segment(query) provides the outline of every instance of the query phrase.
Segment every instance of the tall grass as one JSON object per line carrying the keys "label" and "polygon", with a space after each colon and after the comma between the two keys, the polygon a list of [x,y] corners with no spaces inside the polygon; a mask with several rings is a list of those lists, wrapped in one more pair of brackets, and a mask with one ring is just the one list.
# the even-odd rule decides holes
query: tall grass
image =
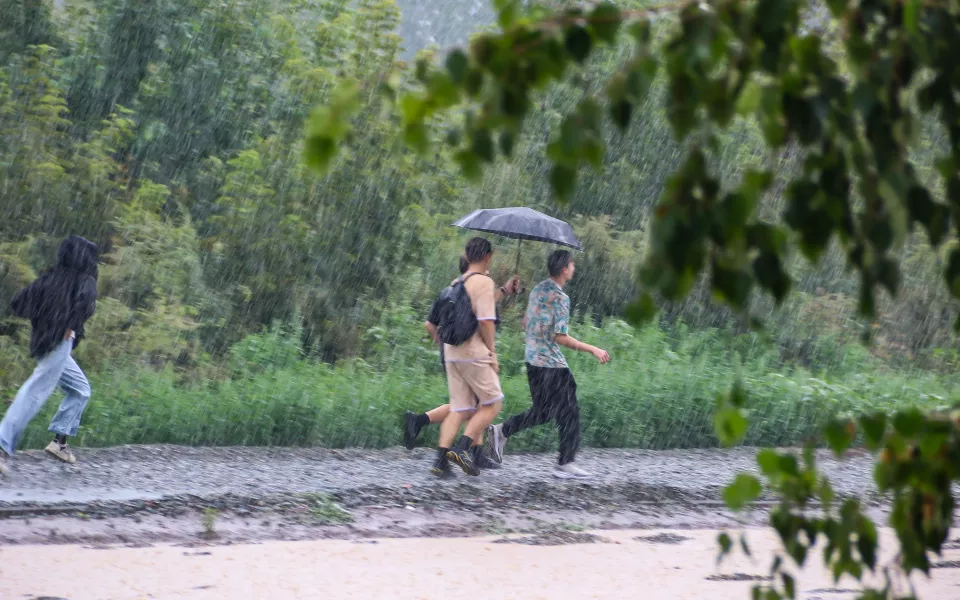
{"label": "tall grass", "polygon": [[[740,375],[747,386],[751,416],[746,445],[797,445],[815,434],[834,415],[912,406],[934,408],[960,400],[959,377],[916,370],[891,370],[858,345],[840,346],[825,338],[819,363],[802,367],[782,362],[777,346],[753,334],[736,336],[724,331],[663,331],[654,327],[637,332],[622,323],[609,320],[602,329],[581,324],[575,334],[610,350],[615,360],[602,366],[587,355],[569,356],[578,384],[585,447],[662,449],[716,446],[712,428],[714,400]],[[186,383],[170,368],[159,371],[136,365],[115,365],[91,376],[94,393],[76,443],[88,446],[157,443],[196,445],[264,445],[383,448],[401,443],[400,422],[404,409],[425,410],[446,402],[446,385],[435,350],[409,332],[402,345],[385,344],[366,361],[358,359],[333,366],[299,358],[296,329],[279,328],[250,338],[235,347],[220,379]],[[501,331],[502,380],[506,398],[503,417],[523,410],[530,404],[518,333]],[[510,449],[539,451],[556,449],[556,432],[549,426],[515,436]],[[53,399],[25,434],[25,446],[37,448],[50,441],[45,425],[57,406]],[[429,428],[423,443],[436,442],[436,428]],[[416,324],[393,324],[399,329]]]}

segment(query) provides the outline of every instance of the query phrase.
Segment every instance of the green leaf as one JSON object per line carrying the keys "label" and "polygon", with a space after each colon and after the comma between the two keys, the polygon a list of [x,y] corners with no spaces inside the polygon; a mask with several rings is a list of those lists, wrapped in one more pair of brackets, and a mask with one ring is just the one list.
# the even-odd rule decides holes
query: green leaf
{"label": "green leaf", "polygon": [[731,446],[737,444],[745,437],[748,426],[748,422],[742,410],[731,407],[727,407],[717,411],[714,421],[715,433],[723,446]]}
{"label": "green leaf", "polygon": [[565,36],[565,47],[572,58],[579,63],[583,63],[589,55],[592,47],[593,41],[588,31],[583,27],[579,25],[573,25],[567,29]]}
{"label": "green leaf", "polygon": [[483,87],[484,79],[484,74],[482,70],[475,68],[468,69],[464,84],[464,90],[469,98],[476,98],[479,94]]}
{"label": "green leaf", "polygon": [[596,169],[601,169],[605,152],[605,146],[596,136],[590,136],[584,143],[582,147],[582,154],[585,161]]}
{"label": "green leaf", "polygon": [[460,49],[456,49],[448,55],[446,62],[446,66],[452,80],[455,84],[460,85],[465,81],[469,62],[466,53]]}
{"label": "green leaf", "polygon": [[472,132],[471,139],[471,146],[475,154],[484,162],[493,163],[495,156],[494,144],[490,132],[485,129],[478,129]]}
{"label": "green leaf", "polygon": [[635,42],[642,47],[645,47],[651,41],[651,29],[649,20],[645,18],[630,25],[629,30],[630,35],[634,38]]}
{"label": "green leaf", "polygon": [[742,473],[737,475],[733,483],[726,487],[723,492],[723,500],[730,509],[734,511],[739,511],[758,498],[762,490],[760,482],[754,477],[747,474]]}
{"label": "green leaf", "polygon": [[753,270],[759,284],[772,294],[778,307],[785,300],[792,286],[789,276],[783,268],[780,258],[773,253],[761,253],[753,262]]}
{"label": "green leaf", "polygon": [[594,98],[589,96],[581,101],[577,108],[577,111],[581,118],[583,123],[583,127],[594,132],[599,133],[602,123],[602,118],[601,107]]}
{"label": "green leaf", "polygon": [[793,577],[786,573],[781,573],[784,589],[787,598],[794,599],[796,598],[796,588],[795,581]]}
{"label": "green leaf", "polygon": [[734,383],[727,400],[733,407],[740,408],[745,408],[747,401],[746,389],[744,388],[742,380],[738,378]]}
{"label": "green leaf", "polygon": [[827,443],[838,457],[842,456],[849,448],[853,441],[856,430],[854,424],[848,420],[833,420],[824,428],[824,433]]}
{"label": "green leaf", "polygon": [[502,153],[508,159],[512,156],[515,140],[513,133],[509,131],[502,131],[499,137],[499,146]]}
{"label": "green leaf", "polygon": [[821,480],[818,493],[824,505],[828,508],[832,505],[836,497],[834,490],[827,477],[825,475]]}
{"label": "green leaf", "polygon": [[482,167],[479,159],[474,152],[467,150],[462,150],[455,154],[454,158],[461,168],[465,177],[469,180],[474,181],[479,181],[482,177]]}
{"label": "green leaf", "polygon": [[628,304],[624,310],[624,316],[628,323],[636,327],[650,322],[656,314],[657,310],[653,299],[649,294],[645,293],[634,301]]}
{"label": "green leaf", "polygon": [[918,15],[920,8],[921,0],[907,0],[904,2],[903,15],[903,22],[906,29],[909,34],[915,36],[919,35],[918,22]]}
{"label": "green leaf", "polygon": [[896,297],[899,290],[900,280],[900,274],[899,269],[896,263],[888,257],[885,257],[877,263],[877,279],[879,283],[885,287],[892,297]]}
{"label": "green leaf", "polygon": [[576,169],[565,164],[555,164],[550,173],[550,181],[551,187],[554,193],[561,202],[566,202],[573,193],[576,185],[577,173]]}
{"label": "green leaf", "polygon": [[780,458],[776,451],[766,448],[759,451],[757,455],[757,462],[761,472],[767,477],[772,479],[780,474]]}
{"label": "green leaf", "polygon": [[716,557],[718,563],[722,560],[724,556],[728,555],[733,548],[733,540],[730,539],[730,535],[724,532],[717,536],[717,543],[720,547],[720,555]]}
{"label": "green leaf", "polygon": [[860,428],[863,434],[866,447],[872,451],[877,451],[882,447],[887,421],[886,414],[877,412],[872,414],[864,415],[859,418],[859,422]]}
{"label": "green leaf", "polygon": [[751,115],[757,111],[760,106],[762,88],[754,80],[750,80],[746,85],[737,100],[736,109],[737,113],[743,116]]}
{"label": "green leaf", "polygon": [[633,106],[629,101],[622,99],[610,104],[609,112],[611,119],[621,132],[624,133],[628,127],[632,116]]}
{"label": "green leaf", "polygon": [[917,437],[925,427],[926,422],[926,418],[922,412],[916,408],[909,408],[896,413],[893,418],[893,426],[895,430],[903,436],[909,438]]}
{"label": "green leaf", "polygon": [[493,4],[498,16],[498,22],[502,29],[506,30],[512,26],[516,21],[519,14],[519,0],[494,0]]}
{"label": "green leaf", "polygon": [[721,556],[725,555],[730,553],[732,549],[732,540],[730,536],[725,532],[718,534],[718,543],[720,547],[721,551]]}
{"label": "green leaf", "polygon": [[870,519],[865,516],[861,516],[857,530],[857,548],[864,563],[872,570],[876,567],[877,558],[878,534],[876,527]]}
{"label": "green leaf", "polygon": [[644,100],[649,89],[656,75],[657,69],[657,62],[650,57],[641,57],[630,62],[626,67],[625,90],[628,98],[634,103],[638,103]]}
{"label": "green leaf", "polygon": [[617,33],[622,23],[622,19],[619,8],[611,2],[603,2],[594,8],[589,17],[588,22],[591,30],[597,39],[609,43],[613,43],[616,41]]}
{"label": "green leaf", "polygon": [[426,126],[421,123],[409,123],[404,129],[404,137],[407,144],[416,152],[422,155],[429,149],[429,143],[427,133]]}
{"label": "green leaf", "polygon": [[307,137],[304,148],[304,159],[307,165],[312,168],[322,172],[326,170],[336,153],[337,145],[333,139],[320,135],[313,135]]}

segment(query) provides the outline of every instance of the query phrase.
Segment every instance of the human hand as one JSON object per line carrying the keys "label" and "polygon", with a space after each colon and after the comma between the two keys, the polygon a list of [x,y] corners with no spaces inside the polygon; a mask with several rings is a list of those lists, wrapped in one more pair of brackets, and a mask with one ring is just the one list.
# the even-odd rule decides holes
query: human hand
{"label": "human hand", "polygon": [[593,347],[590,351],[598,360],[602,365],[610,361],[610,356],[608,352],[599,348]]}
{"label": "human hand", "polygon": [[518,276],[514,275],[508,282],[505,286],[505,290],[511,295],[517,294],[521,288],[521,282]]}
{"label": "human hand", "polygon": [[72,339],[74,335],[74,331],[72,330],[67,330],[64,337],[64,340],[68,340]]}

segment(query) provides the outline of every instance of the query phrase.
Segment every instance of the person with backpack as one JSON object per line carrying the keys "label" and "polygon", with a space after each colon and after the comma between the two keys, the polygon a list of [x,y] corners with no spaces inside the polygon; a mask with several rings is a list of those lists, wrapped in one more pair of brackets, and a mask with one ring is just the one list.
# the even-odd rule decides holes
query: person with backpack
{"label": "person with backpack", "polygon": [[97,296],[98,260],[98,246],[82,237],[73,235],[65,239],[59,247],[55,266],[17,294],[12,301],[13,315],[31,320],[32,329],[30,353],[39,362],[32,374],[21,387],[0,423],[0,475],[10,475],[5,457],[12,457],[24,430],[41,409],[58,384],[67,393],[49,427],[55,438],[45,449],[50,455],[66,463],[76,463],[76,458],[67,443],[67,437],[76,435],[85,408],[91,396],[91,388],[85,375],[70,355],[84,337],[84,323],[94,315]]}
{"label": "person with backpack", "polygon": [[[440,297],[438,337],[443,344],[444,359],[450,395],[450,409],[441,426],[437,457],[430,472],[441,478],[451,476],[450,461],[454,462],[466,473],[474,476],[480,474],[476,464],[481,448],[474,440],[480,440],[483,433],[501,411],[504,396],[499,379],[499,364],[496,353],[495,338],[496,305],[494,281],[487,275],[493,254],[492,246],[488,240],[477,237],[466,243],[465,256],[469,264],[465,273],[451,286]],[[466,427],[458,442],[452,444],[465,418]]]}
{"label": "person with backpack", "polygon": [[527,311],[524,319],[526,368],[532,399],[531,409],[488,427],[487,436],[491,454],[495,460],[502,463],[504,448],[508,439],[519,432],[554,420],[559,434],[559,459],[554,475],[560,478],[585,478],[591,475],[573,463],[580,441],[580,423],[576,383],[561,350],[561,346],[577,351],[590,352],[602,365],[610,361],[610,355],[606,351],[575,339],[569,333],[570,301],[562,289],[574,277],[575,265],[570,252],[566,250],[557,250],[549,255],[547,265],[550,277],[533,288],[530,292]]}
{"label": "person with backpack", "polygon": [[[413,449],[416,441],[423,429],[430,424],[441,423],[449,413],[450,409],[449,402],[422,413],[415,413],[409,410],[405,413],[403,430],[404,444],[407,449]],[[443,292],[440,297],[434,302],[424,326],[433,341],[439,345],[441,366],[446,374],[443,345],[439,337],[439,329],[440,309],[443,298]],[[498,302],[505,297],[517,294],[521,285],[519,278],[515,274],[505,285],[498,288],[495,293],[495,301]],[[482,453],[478,466],[482,468],[497,469],[501,466]],[[461,256],[459,262],[459,274],[464,275],[468,269],[469,263],[465,256]],[[483,441],[482,436],[480,440],[475,440],[475,445],[482,446]],[[450,283],[451,287],[457,282],[459,278]],[[499,317],[495,323],[499,326]]]}

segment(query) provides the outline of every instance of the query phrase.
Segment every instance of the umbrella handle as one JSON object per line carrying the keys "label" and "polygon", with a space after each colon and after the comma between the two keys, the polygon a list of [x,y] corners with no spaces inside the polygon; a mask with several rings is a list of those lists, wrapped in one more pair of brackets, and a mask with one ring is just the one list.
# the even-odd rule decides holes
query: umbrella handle
{"label": "umbrella handle", "polygon": [[516,262],[514,273],[515,275],[518,273],[520,265],[521,255],[522,243],[522,239],[518,239],[518,244]]}
{"label": "umbrella handle", "polygon": [[[518,244],[516,261],[514,273],[515,276],[518,275],[520,266],[521,256],[522,243],[523,239],[518,239]],[[519,295],[525,292],[525,287],[521,289],[515,290],[515,294]]]}

